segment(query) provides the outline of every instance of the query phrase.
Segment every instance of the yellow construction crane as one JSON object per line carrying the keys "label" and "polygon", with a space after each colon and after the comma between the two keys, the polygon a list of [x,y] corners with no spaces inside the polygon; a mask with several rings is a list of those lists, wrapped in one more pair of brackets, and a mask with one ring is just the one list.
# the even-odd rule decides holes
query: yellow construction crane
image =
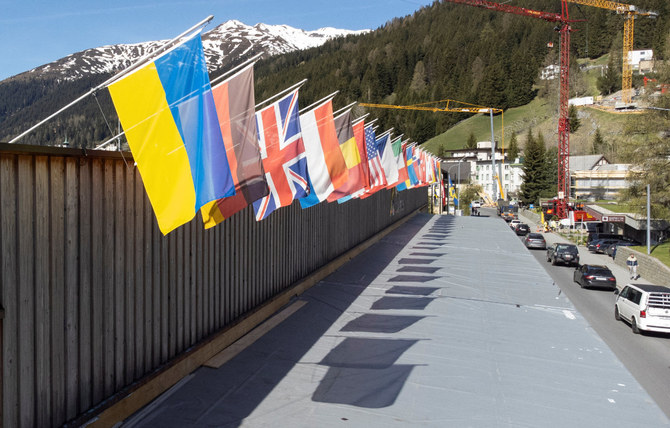
{"label": "yellow construction crane", "polygon": [[[416,110],[436,112],[453,112],[472,113],[476,114],[481,113],[503,113],[502,109],[481,106],[449,99],[435,101],[405,106],[382,104],[359,103],[360,106],[375,108],[400,109],[411,110]],[[459,103],[467,107],[452,107],[452,103]],[[441,103],[445,103],[445,107],[433,106],[429,106],[432,104],[439,104]]]}
{"label": "yellow construction crane", "polygon": [[[504,199],[504,190],[500,180],[499,174],[495,174],[495,146],[493,126],[493,114],[502,113],[501,130],[502,148],[503,154],[501,166],[504,162],[504,112],[502,109],[487,107],[449,99],[442,100],[403,106],[403,105],[378,104],[366,103],[359,103],[360,106],[372,108],[398,109],[403,110],[414,110],[436,112],[446,112],[469,113],[477,114],[486,113],[490,114],[491,127],[492,170],[494,181],[497,180],[497,182],[501,198]],[[465,107],[455,107],[453,104],[463,105]],[[444,103],[443,107],[439,106]]]}
{"label": "yellow construction crane", "polygon": [[622,69],[622,101],[626,104],[630,104],[632,97],[632,66],[628,58],[629,54],[633,49],[634,29],[634,21],[637,16],[643,16],[653,18],[659,15],[655,12],[638,10],[636,6],[628,4],[607,0],[566,0],[567,2],[606,9],[615,11],[616,13],[624,16],[623,48]]}

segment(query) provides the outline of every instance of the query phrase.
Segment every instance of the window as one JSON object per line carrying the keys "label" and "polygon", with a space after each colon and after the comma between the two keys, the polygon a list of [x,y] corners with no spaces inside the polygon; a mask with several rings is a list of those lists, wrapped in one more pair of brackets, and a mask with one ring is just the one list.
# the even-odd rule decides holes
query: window
{"label": "window", "polygon": [[642,293],[639,291],[634,289],[630,289],[628,297],[629,298],[627,299],[636,304],[639,304],[641,299]]}

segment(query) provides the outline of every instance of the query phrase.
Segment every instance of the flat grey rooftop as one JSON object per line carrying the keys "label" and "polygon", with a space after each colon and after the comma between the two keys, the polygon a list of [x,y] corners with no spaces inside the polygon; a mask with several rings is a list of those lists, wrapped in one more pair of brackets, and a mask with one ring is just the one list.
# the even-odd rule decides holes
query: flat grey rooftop
{"label": "flat grey rooftop", "polygon": [[549,276],[503,221],[497,218],[418,215],[298,298],[307,304],[219,369],[201,367],[159,399],[126,421],[124,426],[169,427],[209,426],[226,427],[432,426],[437,427],[557,427],[668,426],[670,421],[554,284]]}

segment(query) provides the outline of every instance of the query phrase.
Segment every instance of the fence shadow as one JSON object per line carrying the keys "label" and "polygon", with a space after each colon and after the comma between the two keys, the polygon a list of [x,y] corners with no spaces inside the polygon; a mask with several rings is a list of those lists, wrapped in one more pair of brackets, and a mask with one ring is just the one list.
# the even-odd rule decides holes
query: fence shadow
{"label": "fence shadow", "polygon": [[[170,427],[203,426],[238,427],[270,393],[282,387],[281,382],[291,370],[314,371],[314,364],[299,364],[314,345],[400,252],[433,217],[421,214],[416,216],[299,297],[308,303],[286,320],[218,369],[202,367],[192,374],[191,378],[127,421],[124,427]],[[325,372],[312,397],[315,402],[340,403],[372,408],[388,406],[392,403],[410,374],[413,366],[392,364],[416,340],[359,339],[347,338],[320,361],[313,362]],[[365,314],[342,327],[342,331],[371,332],[383,332],[398,331],[420,320],[422,316],[406,316]],[[363,388],[359,393],[351,392],[351,379],[360,382],[368,382],[371,389]],[[381,300],[381,305],[397,306],[400,302],[393,300]],[[421,298],[412,304],[424,307],[431,301]],[[427,293],[427,286],[415,289],[416,294]],[[288,389],[286,399],[291,401],[291,394],[300,394]],[[352,355],[351,349],[358,349],[362,354]],[[376,361],[373,369],[369,366],[371,359]]]}

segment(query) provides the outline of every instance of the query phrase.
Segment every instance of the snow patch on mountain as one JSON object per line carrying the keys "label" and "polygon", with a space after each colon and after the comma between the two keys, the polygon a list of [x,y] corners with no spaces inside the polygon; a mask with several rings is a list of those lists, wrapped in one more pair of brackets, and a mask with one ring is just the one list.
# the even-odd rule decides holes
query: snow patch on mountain
{"label": "snow patch on mountain", "polygon": [[[352,31],[327,27],[312,31],[307,31],[284,25],[269,25],[261,23],[251,26],[236,20],[229,20],[202,35],[203,45],[210,72],[220,69],[231,63],[259,53],[266,57],[320,46],[332,38],[365,33],[371,30]],[[61,80],[74,80],[92,74],[115,73],[127,67],[136,60],[159,48],[166,41],[152,41],[142,43],[109,45],[91,49],[72,54],[51,63],[33,69],[26,73],[48,75]]]}

